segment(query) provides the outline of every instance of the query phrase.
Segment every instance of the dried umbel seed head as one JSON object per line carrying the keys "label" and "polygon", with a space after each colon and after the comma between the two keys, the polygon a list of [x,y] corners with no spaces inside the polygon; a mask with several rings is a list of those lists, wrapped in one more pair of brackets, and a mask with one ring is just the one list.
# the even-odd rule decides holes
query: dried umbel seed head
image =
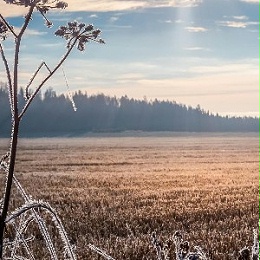
{"label": "dried umbel seed head", "polygon": [[97,29],[95,29],[93,25],[87,25],[83,23],[79,23],[76,21],[72,22],[68,22],[67,26],[60,26],[58,30],[55,33],[55,35],[64,38],[67,42],[67,48],[71,48],[73,40],[77,40],[77,49],[81,51],[85,51],[85,46],[89,41],[93,41],[99,43],[106,43],[100,38],[99,37],[101,33],[101,30]]}

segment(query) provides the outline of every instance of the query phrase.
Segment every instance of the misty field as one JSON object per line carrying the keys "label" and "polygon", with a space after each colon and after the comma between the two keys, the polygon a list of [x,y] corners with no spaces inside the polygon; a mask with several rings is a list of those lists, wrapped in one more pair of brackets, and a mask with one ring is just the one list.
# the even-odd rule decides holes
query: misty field
{"label": "misty field", "polygon": [[[199,245],[211,259],[218,260],[235,259],[239,250],[246,246],[251,246],[253,241],[253,227],[258,228],[259,214],[259,134],[181,134],[145,134],[113,136],[92,136],[84,138],[20,139],[16,170],[16,175],[28,192],[36,199],[47,201],[55,208],[63,221],[72,243],[76,246],[78,259],[102,259],[88,248],[89,243],[101,248],[116,259],[134,259],[156,259],[156,253],[152,245],[150,235],[154,230],[163,242],[170,238],[178,229],[193,246]],[[36,234],[39,244],[39,259],[48,259],[41,245],[42,238]],[[3,155],[8,148],[8,139],[0,139],[0,150]],[[16,191],[14,191],[12,202],[14,208],[19,204],[19,198],[14,199]],[[2,171],[1,178],[3,188],[5,179]],[[171,259],[174,259],[174,246],[171,250]]]}

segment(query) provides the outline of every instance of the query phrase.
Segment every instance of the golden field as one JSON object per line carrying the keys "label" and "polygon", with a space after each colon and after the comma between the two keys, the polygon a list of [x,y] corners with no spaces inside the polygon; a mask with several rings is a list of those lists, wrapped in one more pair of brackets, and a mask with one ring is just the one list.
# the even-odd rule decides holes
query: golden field
{"label": "golden field", "polygon": [[[76,246],[78,259],[102,259],[88,248],[89,243],[101,248],[116,259],[156,259],[156,253],[152,246],[150,236],[154,230],[163,241],[169,239],[177,229],[189,240],[192,247],[198,245],[206,252],[210,259],[218,260],[235,259],[238,251],[245,246],[252,246],[252,229],[258,227],[259,215],[259,141],[258,134],[167,134],[139,134],[135,136],[126,135],[101,137],[97,135],[83,138],[20,139],[15,174],[25,189],[33,198],[47,201],[56,209],[64,224],[72,243]],[[1,155],[8,150],[8,139],[0,139]],[[14,208],[18,205],[19,200],[14,190],[12,202]],[[50,259],[42,251],[38,259]],[[2,171],[1,178],[3,189],[5,178]],[[172,248],[172,259],[174,259],[174,248]]]}

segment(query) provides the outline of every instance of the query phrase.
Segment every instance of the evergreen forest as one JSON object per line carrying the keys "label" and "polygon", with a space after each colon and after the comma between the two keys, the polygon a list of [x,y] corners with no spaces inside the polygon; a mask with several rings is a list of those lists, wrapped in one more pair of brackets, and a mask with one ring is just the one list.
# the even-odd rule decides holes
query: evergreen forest
{"label": "evergreen forest", "polygon": [[[204,111],[199,105],[195,108],[171,101],[160,101],[156,99],[152,101],[133,99],[123,95],[121,98],[106,96],[103,94],[89,95],[80,91],[74,93],[73,95],[57,94],[53,89],[49,88],[43,93],[38,94],[22,121],[20,136],[27,137],[83,136],[88,133],[93,132],[105,133],[110,132],[135,131],[163,131],[186,132],[259,132],[259,118],[247,117],[239,117],[221,116],[217,114],[213,114],[208,111]],[[0,137],[8,137],[11,128],[10,123],[11,112],[10,111],[8,89],[3,83],[0,88]],[[19,92],[19,105],[21,108],[24,103],[24,92],[22,87]]]}

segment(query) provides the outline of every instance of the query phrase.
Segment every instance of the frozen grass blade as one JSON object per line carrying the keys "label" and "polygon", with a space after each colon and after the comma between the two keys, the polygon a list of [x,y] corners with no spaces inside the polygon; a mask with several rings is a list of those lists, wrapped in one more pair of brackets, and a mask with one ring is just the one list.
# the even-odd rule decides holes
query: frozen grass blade
{"label": "frozen grass blade", "polygon": [[[38,225],[45,242],[48,250],[51,256],[51,259],[56,260],[58,260],[54,245],[50,236],[48,230],[46,223],[44,221],[34,208],[32,210],[34,219]],[[23,188],[15,176],[14,177],[14,182],[20,193],[24,199],[26,203],[30,202],[30,197],[28,196]]]}
{"label": "frozen grass blade", "polygon": [[13,221],[30,210],[35,209],[41,209],[45,210],[48,214],[50,214],[58,230],[64,245],[64,252],[67,257],[72,260],[76,260],[76,257],[69,242],[67,235],[60,219],[55,211],[48,203],[40,201],[30,201],[25,204],[21,207],[10,214],[6,220],[6,224],[7,224]]}
{"label": "frozen grass blade", "polygon": [[106,253],[106,252],[91,244],[88,245],[88,246],[91,250],[95,252],[104,258],[108,260],[116,260],[113,258],[107,254]]}
{"label": "frozen grass blade", "polygon": [[159,241],[155,232],[153,232],[151,236],[152,240],[153,247],[155,248],[157,257],[158,260],[163,260],[162,255],[162,245],[160,241]]}
{"label": "frozen grass blade", "polygon": [[[25,221],[23,224],[21,218],[22,227],[18,227],[20,228],[20,230],[15,227],[17,226],[13,225],[13,226],[16,231],[16,235],[14,240],[15,241],[11,243],[11,258],[13,258],[13,259],[17,256],[16,253],[16,249],[19,248],[24,247],[28,256],[29,256],[31,260],[35,260],[35,257],[34,257],[32,252],[29,247],[28,242],[33,240],[31,239],[25,239],[22,233],[26,228],[27,224],[31,221],[29,219],[29,222]],[[25,228],[24,230],[22,229]]]}
{"label": "frozen grass blade", "polygon": [[252,260],[259,260],[259,235],[256,229],[253,230],[254,243],[253,241],[252,252]]}

